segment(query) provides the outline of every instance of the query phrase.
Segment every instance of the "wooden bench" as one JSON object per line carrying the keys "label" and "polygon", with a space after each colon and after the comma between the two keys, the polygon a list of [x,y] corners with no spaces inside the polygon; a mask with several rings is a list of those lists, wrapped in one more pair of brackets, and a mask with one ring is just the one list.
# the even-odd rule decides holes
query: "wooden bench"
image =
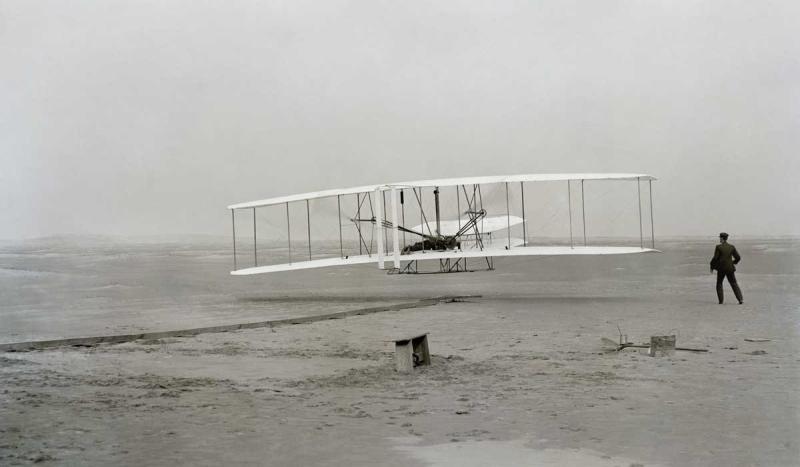
{"label": "wooden bench", "polygon": [[396,371],[403,373],[411,372],[416,366],[430,365],[430,355],[427,336],[428,332],[417,336],[395,339],[395,351]]}

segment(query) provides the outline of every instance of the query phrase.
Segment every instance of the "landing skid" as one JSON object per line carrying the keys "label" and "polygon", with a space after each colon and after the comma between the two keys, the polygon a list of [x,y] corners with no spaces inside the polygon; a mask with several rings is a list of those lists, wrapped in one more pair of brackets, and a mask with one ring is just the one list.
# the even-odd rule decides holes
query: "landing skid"
{"label": "landing skid", "polygon": [[494,270],[493,262],[493,258],[489,257],[484,258],[487,265],[486,269],[470,269],[467,264],[467,258],[449,259],[439,259],[439,271],[420,271],[417,260],[407,262],[405,265],[398,269],[396,268],[390,269],[386,274],[439,274],[446,273],[469,272],[474,272],[478,270]]}

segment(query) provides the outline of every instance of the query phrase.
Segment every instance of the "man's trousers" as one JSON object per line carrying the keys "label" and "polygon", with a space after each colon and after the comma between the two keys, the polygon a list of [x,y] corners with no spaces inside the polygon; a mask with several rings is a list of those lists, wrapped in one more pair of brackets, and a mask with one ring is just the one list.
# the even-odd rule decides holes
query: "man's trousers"
{"label": "man's trousers", "polygon": [[728,281],[732,288],[737,299],[740,303],[743,301],[743,297],[735,276],[735,272],[732,271],[728,272],[717,271],[717,276],[716,289],[720,305],[722,304],[724,299],[723,288],[723,279],[727,276]]}

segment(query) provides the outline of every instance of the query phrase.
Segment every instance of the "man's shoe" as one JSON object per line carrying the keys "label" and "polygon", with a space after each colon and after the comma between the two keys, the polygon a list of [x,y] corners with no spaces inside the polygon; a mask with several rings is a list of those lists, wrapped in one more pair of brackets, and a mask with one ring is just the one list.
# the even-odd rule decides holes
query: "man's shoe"
{"label": "man's shoe", "polygon": [[743,300],[739,300],[739,304],[742,305],[743,304]]}

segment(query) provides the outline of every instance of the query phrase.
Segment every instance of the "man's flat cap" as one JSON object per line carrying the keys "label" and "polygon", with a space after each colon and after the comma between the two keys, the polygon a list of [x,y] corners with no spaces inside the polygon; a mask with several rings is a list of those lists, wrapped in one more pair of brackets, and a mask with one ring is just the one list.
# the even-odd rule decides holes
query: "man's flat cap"
{"label": "man's flat cap", "polygon": [[727,233],[723,232],[722,231],[719,235],[720,238],[726,239],[730,236]]}

